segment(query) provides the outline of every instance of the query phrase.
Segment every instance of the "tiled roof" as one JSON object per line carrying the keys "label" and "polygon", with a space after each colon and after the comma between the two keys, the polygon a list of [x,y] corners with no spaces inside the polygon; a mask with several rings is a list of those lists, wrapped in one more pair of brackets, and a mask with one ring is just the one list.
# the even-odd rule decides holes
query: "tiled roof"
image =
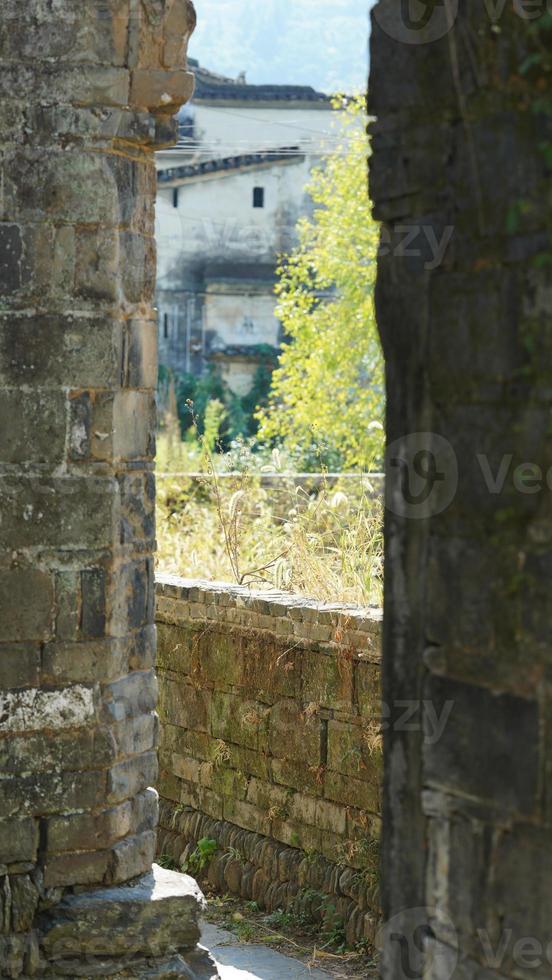
{"label": "tiled roof", "polygon": [[159,183],[167,183],[188,178],[224,171],[238,170],[244,167],[254,167],[269,163],[283,162],[289,160],[303,160],[304,155],[297,146],[269,150],[256,153],[240,154],[222,158],[206,160],[161,170],[157,173]]}
{"label": "tiled roof", "polygon": [[290,103],[305,102],[330,105],[331,101],[329,97],[309,86],[268,84],[256,85],[250,84],[243,80],[234,80],[209,71],[200,66],[198,62],[193,59],[189,59],[189,65],[195,75],[196,81],[194,97],[195,102],[207,102],[214,101],[271,103],[276,102]]}

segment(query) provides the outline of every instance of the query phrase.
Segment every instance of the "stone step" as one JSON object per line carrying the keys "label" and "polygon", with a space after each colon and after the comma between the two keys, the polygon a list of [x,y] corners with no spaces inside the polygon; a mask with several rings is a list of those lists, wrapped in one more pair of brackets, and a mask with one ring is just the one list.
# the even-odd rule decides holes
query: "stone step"
{"label": "stone step", "polygon": [[48,977],[136,977],[153,978],[187,977],[191,980],[215,980],[218,972],[208,954],[197,945],[200,935],[199,917],[205,905],[205,900],[196,882],[189,876],[154,866],[151,872],[130,884],[66,896],[61,903],[42,915],[39,925],[43,976]]}
{"label": "stone step", "polygon": [[156,962],[142,958],[129,960],[96,958],[89,962],[64,961],[53,966],[48,972],[39,974],[50,980],[96,980],[96,978],[105,977],[111,980],[123,980],[123,978],[133,978],[143,980],[177,980],[182,977],[186,980],[220,980],[215,962],[207,951],[200,948],[196,951],[186,953],[186,957],[179,955],[174,955]]}

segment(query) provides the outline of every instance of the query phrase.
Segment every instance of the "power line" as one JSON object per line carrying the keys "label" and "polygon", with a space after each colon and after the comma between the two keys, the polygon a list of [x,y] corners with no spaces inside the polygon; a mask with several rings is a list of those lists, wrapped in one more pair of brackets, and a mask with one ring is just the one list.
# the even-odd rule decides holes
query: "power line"
{"label": "power line", "polygon": [[[246,107],[243,111],[247,113],[246,117],[242,114],[225,109],[219,109],[214,107],[204,106],[203,109],[209,109],[210,112],[221,113],[227,116],[232,116],[241,120],[249,120],[266,124],[280,126],[286,128],[290,128],[306,132],[312,133],[319,136],[321,135],[320,130],[315,130],[309,127],[293,124],[293,123],[267,119],[250,115],[249,111]],[[282,111],[280,110],[271,110],[274,111]],[[328,130],[323,132],[330,132]]]}
{"label": "power line", "polygon": [[[177,146],[162,152],[164,156],[170,157],[177,155],[197,158],[197,163],[205,163],[212,159],[222,159],[233,156],[248,155],[244,147],[237,150],[231,146],[216,146],[205,148],[201,150],[193,149],[182,146]],[[278,152],[278,158],[296,157],[301,155],[308,156],[318,156],[323,157],[329,155],[344,154],[348,151],[341,145],[330,146],[326,145],[318,147],[301,147],[297,150]],[[263,147],[259,148],[257,144],[254,152],[261,154],[275,152],[269,148]],[[208,160],[199,158],[208,154]],[[277,163],[277,160],[273,160],[266,163]]]}

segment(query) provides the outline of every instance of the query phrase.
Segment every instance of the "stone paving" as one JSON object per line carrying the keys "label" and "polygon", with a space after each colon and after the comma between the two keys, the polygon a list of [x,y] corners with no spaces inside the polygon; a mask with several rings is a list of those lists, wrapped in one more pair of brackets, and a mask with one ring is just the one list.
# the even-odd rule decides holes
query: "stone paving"
{"label": "stone paving", "polygon": [[240,945],[233,934],[204,922],[202,929],[201,943],[207,947],[217,964],[221,980],[330,980],[329,974],[317,969],[312,969],[295,959],[261,945]]}

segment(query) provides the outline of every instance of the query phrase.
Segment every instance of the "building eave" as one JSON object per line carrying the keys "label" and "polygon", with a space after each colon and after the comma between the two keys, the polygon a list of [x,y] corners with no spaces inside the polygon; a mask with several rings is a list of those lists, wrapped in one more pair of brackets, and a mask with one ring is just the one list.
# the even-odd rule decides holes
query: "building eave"
{"label": "building eave", "polygon": [[305,110],[334,112],[331,102],[299,99],[272,99],[268,100],[262,99],[255,100],[234,98],[193,96],[193,104],[204,107],[222,108],[261,109],[267,109],[282,110],[287,108]]}
{"label": "building eave", "polygon": [[279,151],[268,151],[264,153],[240,155],[218,159],[212,159],[194,164],[184,164],[158,171],[157,177],[159,186],[165,188],[176,187],[195,182],[229,177],[241,173],[271,169],[274,165],[283,166],[297,165],[306,161],[306,155],[292,147],[284,154],[283,148]]}

